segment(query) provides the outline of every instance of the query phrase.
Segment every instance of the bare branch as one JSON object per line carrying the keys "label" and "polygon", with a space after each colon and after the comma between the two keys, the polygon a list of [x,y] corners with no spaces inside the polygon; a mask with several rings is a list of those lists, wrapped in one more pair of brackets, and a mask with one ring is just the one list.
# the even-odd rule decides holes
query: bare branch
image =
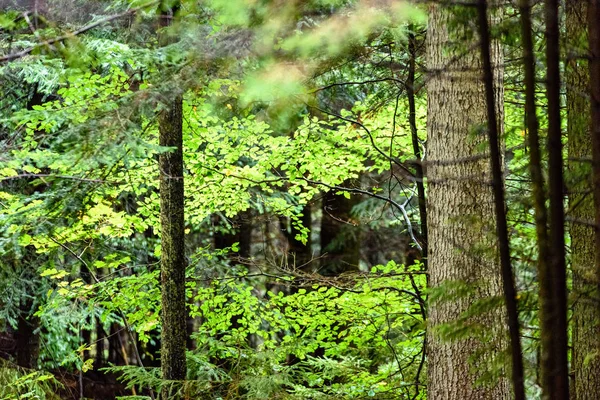
{"label": "bare branch", "polygon": [[113,20],[134,14],[143,9],[159,3],[157,0],[155,0],[141,6],[127,10],[123,12],[111,15],[89,24],[77,30],[45,41],[15,53],[13,53],[0,57],[0,64],[24,57],[39,48],[46,46],[50,46],[54,44],[77,36],[88,31]]}

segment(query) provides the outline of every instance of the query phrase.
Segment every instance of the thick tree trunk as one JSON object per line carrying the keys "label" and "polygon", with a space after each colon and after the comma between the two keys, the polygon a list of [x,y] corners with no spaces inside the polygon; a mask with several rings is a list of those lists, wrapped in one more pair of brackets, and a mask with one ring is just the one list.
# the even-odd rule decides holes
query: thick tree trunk
{"label": "thick tree trunk", "polygon": [[573,385],[571,400],[589,400],[596,399],[600,390],[600,357],[593,357],[586,360],[586,356],[600,352],[600,310],[596,301],[598,294],[594,266],[595,254],[594,227],[580,222],[594,220],[594,202],[590,191],[592,187],[590,161],[580,161],[591,157],[592,142],[590,132],[589,102],[586,95],[589,89],[589,76],[588,63],[584,56],[587,52],[587,0],[571,0],[566,2],[566,17],[567,39],[570,49],[566,69],[568,149],[570,162],[569,166],[572,184],[569,190],[569,206],[574,223],[570,224],[571,250],[571,261],[573,277],[573,293],[574,297],[572,331],[573,350],[572,357]]}
{"label": "thick tree trunk", "polygon": [[[448,28],[453,17],[450,9],[435,4],[430,6],[428,34],[426,50],[427,64],[431,75],[427,85],[428,99],[428,206],[427,211],[430,285],[434,288],[448,281],[462,281],[476,288],[470,295],[458,297],[448,292],[444,300],[429,303],[428,338],[428,400],[499,400],[511,398],[510,386],[505,378],[482,386],[475,383],[482,373],[489,372],[489,361],[503,351],[507,343],[503,309],[499,309],[473,318],[473,322],[479,323],[488,328],[489,336],[485,343],[474,337],[444,341],[435,329],[438,325],[454,321],[476,301],[488,297],[501,295],[500,268],[496,252],[488,253],[496,247],[493,194],[490,184],[490,158],[481,155],[485,148],[486,134],[480,129],[487,122],[487,114],[484,85],[481,81],[481,62],[478,52],[471,48],[465,52],[451,48]],[[502,127],[502,69],[497,67],[494,76],[495,97],[499,124]],[[491,59],[494,66],[501,66],[501,52],[498,42],[492,42]],[[465,46],[477,46],[476,37]],[[455,33],[460,34],[460,28],[454,28]],[[472,356],[477,358],[473,364]]]}
{"label": "thick tree trunk", "polygon": [[590,58],[589,71],[590,69],[591,119],[591,129],[593,153],[592,159],[594,204],[595,208],[595,222],[596,232],[595,241],[597,251],[595,261],[596,280],[597,288],[600,288],[600,27],[599,23],[600,19],[600,0],[590,0],[588,16]]}
{"label": "thick tree trunk", "polygon": [[[159,116],[160,145],[174,148],[174,151],[165,152],[160,155],[161,249],[161,286],[162,310],[161,363],[163,379],[181,381],[185,380],[186,372],[185,352],[186,348],[186,325],[187,317],[185,297],[185,275],[184,212],[183,163],[182,154],[182,96],[177,96]],[[161,397],[165,398],[175,398],[173,392],[166,391]]]}
{"label": "thick tree trunk", "polygon": [[[183,99],[181,94],[164,94],[168,97],[158,117],[160,146],[170,147],[170,151],[161,154],[159,159],[160,179],[161,267],[161,318],[162,322],[161,341],[161,362],[162,378],[171,382],[162,389],[161,399],[182,399],[183,384],[186,376],[186,359],[187,315],[185,293],[185,271],[186,267],[185,252],[183,152]],[[161,26],[166,27],[170,25],[173,17],[178,8],[178,3],[161,14]],[[171,43],[173,39],[168,33],[162,32],[159,41],[163,46]]]}

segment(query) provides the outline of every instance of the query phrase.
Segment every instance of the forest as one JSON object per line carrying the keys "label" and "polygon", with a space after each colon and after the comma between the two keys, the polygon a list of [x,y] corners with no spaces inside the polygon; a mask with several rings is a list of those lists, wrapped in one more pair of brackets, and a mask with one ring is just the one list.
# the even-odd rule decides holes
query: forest
{"label": "forest", "polygon": [[228,400],[233,399],[600,400],[600,137],[600,0],[0,0],[0,399]]}

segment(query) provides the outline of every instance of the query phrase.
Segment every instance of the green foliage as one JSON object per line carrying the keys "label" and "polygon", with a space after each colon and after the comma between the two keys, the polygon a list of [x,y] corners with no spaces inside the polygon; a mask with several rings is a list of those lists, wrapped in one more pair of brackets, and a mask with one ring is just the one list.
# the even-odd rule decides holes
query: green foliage
{"label": "green foliage", "polygon": [[[187,296],[190,315],[200,322],[193,335],[197,349],[188,353],[188,379],[181,389],[195,398],[386,398],[401,393],[412,398],[423,398],[424,278],[421,265],[405,266],[391,262],[366,273],[330,280],[317,276],[299,277],[270,265],[268,257],[254,258],[249,268],[233,261],[231,254],[239,250],[239,243],[225,249],[211,249],[212,235],[235,233],[234,218],[249,210],[260,219],[283,218],[289,221],[298,241],[306,243],[312,232],[302,224],[302,209],[329,188],[365,176],[380,179],[390,172],[390,162],[413,158],[408,126],[395,120],[408,109],[404,99],[389,106],[394,87],[383,83],[339,89],[336,96],[345,100],[331,107],[329,95],[315,90],[339,74],[352,80],[365,78],[358,65],[347,63],[366,42],[377,48],[390,38],[403,39],[403,22],[422,16],[404,4],[380,9],[361,1],[306,1],[302,8],[271,2],[208,2],[201,8],[185,0],[169,32],[179,36],[179,41],[159,49],[154,23],[156,4],[137,14],[126,33],[112,26],[102,26],[54,46],[39,46],[31,56],[0,66],[1,93],[0,138],[4,151],[0,159],[0,235],[2,271],[1,300],[24,294],[38,300],[30,311],[40,318],[41,348],[40,366],[83,372],[95,367],[82,353],[95,349],[93,343],[84,343],[81,332],[95,332],[96,324],[109,333],[111,325],[128,326],[143,346],[155,342],[160,331],[158,155],[173,149],[158,147],[157,115],[174,92],[183,94],[186,229],[188,249]],[[159,369],[113,365],[107,369],[139,393],[178,383],[161,380]],[[40,39],[26,31],[14,14],[1,18],[2,35],[18,31],[15,50],[35,45]],[[0,322],[14,327],[21,310],[14,306],[0,311]],[[387,226],[398,224],[397,217],[384,205],[365,204],[372,216],[385,209]],[[408,205],[412,197],[389,184],[374,184],[373,191],[399,195]],[[107,12],[121,11],[129,2],[107,2]],[[37,32],[54,38],[63,26],[59,24]],[[28,254],[27,263],[9,264],[15,255]],[[426,112],[424,98],[418,99],[420,117]],[[237,44],[251,37],[250,51]],[[33,374],[24,380],[32,384],[37,378]],[[25,275],[27,285],[15,284]]]}
{"label": "green foliage", "polygon": [[41,400],[57,400],[61,398],[56,394],[56,390],[62,386],[53,375],[43,371],[27,370],[11,364],[4,360],[0,360],[0,398],[8,400],[34,399]]}
{"label": "green foliage", "polygon": [[[355,281],[344,282],[343,287],[317,283],[287,295],[282,287],[276,292],[271,291],[262,296],[260,290],[246,282],[247,272],[214,280],[208,286],[199,286],[193,281],[187,286],[191,316],[198,317],[204,322],[193,336],[197,349],[188,353],[188,379],[183,390],[190,396],[219,399],[234,390],[247,399],[276,398],[359,398],[363,396],[384,396],[399,390],[412,395],[419,393],[419,387],[406,385],[414,379],[418,366],[412,361],[421,354],[424,329],[421,306],[424,299],[413,291],[413,282],[423,290],[425,279],[418,265],[410,268],[390,263]],[[134,367],[110,367],[107,371],[118,372],[127,386],[141,390],[150,387],[157,391],[170,383],[160,379],[159,370]],[[291,284],[292,280],[282,278],[282,283]],[[258,346],[251,346],[248,337]]]}

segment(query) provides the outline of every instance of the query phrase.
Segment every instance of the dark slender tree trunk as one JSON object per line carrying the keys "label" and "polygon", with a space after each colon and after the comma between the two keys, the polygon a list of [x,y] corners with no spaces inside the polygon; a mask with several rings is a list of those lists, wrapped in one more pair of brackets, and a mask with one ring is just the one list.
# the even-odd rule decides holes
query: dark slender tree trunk
{"label": "dark slender tree trunk", "polygon": [[420,235],[422,251],[422,260],[426,266],[427,260],[427,216],[425,190],[423,179],[424,173],[420,161],[422,157],[416,122],[415,90],[416,57],[417,59],[416,48],[416,39],[414,31],[414,24],[409,25],[408,43],[409,57],[409,66],[406,84],[408,102],[409,106],[409,121],[411,132],[411,138],[414,154],[417,160],[415,164],[415,173],[418,198],[418,202],[420,219]]}
{"label": "dark slender tree trunk", "polygon": [[488,5],[486,0],[479,0],[478,12],[479,18],[479,31],[483,69],[483,76],[485,88],[488,120],[487,126],[490,151],[490,160],[495,207],[496,225],[505,304],[507,309],[507,323],[509,330],[512,364],[512,381],[515,400],[525,400],[524,377],[520,332],[515,285],[514,280],[510,255],[510,249],[506,216],[504,186],[502,174],[498,123],[496,113],[496,101],[494,87],[494,76],[490,52],[490,36],[487,12]]}
{"label": "dark slender tree trunk", "polygon": [[529,0],[519,0],[519,6],[521,17],[521,25],[522,31],[525,92],[525,108],[529,154],[529,169],[532,181],[532,186],[538,253],[537,269],[539,286],[539,291],[541,339],[541,376],[550,376],[552,353],[552,332],[553,328],[552,313],[552,284],[549,273],[549,245],[546,202],[542,169],[535,96],[536,85],[535,78],[535,62],[531,18],[531,5]]}
{"label": "dark slender tree trunk", "polygon": [[[37,283],[28,287],[34,289],[23,294],[19,307],[18,326],[15,334],[16,344],[16,361],[18,365],[27,368],[36,368],[37,366],[40,348],[40,340],[38,330],[40,323],[40,318],[34,315],[39,304],[35,300],[36,295],[35,290],[36,285],[39,284],[39,277],[31,264],[35,265],[36,263],[30,260],[35,253],[30,246],[27,248],[22,248],[20,256],[16,256],[13,262],[15,270],[21,270],[25,273],[21,277],[28,281]],[[26,104],[26,110],[33,110],[33,107],[43,104],[44,100],[44,94],[39,92],[36,85],[32,96]],[[30,194],[37,190],[44,190],[40,188],[35,189],[31,186],[24,188],[26,193]]]}
{"label": "dark slender tree trunk", "polygon": [[119,326],[113,322],[110,326],[108,334],[108,349],[107,362],[108,364],[119,365],[118,361],[118,342],[115,333]]}
{"label": "dark slender tree trunk", "polygon": [[33,304],[33,299],[28,299],[21,307],[17,330],[15,335],[16,343],[16,361],[19,366],[26,368],[36,368],[38,361],[40,347],[39,336],[37,332],[40,322],[39,318],[34,315]]}
{"label": "dark slender tree trunk", "polygon": [[252,232],[253,228],[252,219],[252,214],[251,210],[239,212],[231,221],[231,231],[226,233],[218,231],[214,233],[213,239],[215,248],[218,249],[230,248],[237,242],[239,246],[239,249],[236,255],[232,253],[229,258],[233,260],[238,258],[247,259],[251,256]]}
{"label": "dark slender tree trunk", "polygon": [[123,329],[120,325],[116,323],[112,323],[110,327],[109,340],[108,363],[116,365],[129,365],[129,361],[127,352],[124,346],[125,342],[123,338]]}
{"label": "dark slender tree trunk", "polygon": [[[83,359],[84,361],[90,358],[90,350],[86,349],[91,346],[92,340],[92,331],[90,328],[93,324],[95,318],[92,314],[82,322],[84,326],[81,330],[80,334],[82,343],[86,348],[83,352]],[[89,285],[93,283],[91,273],[87,266],[81,264],[80,272],[80,276],[83,281],[84,282]]]}
{"label": "dark slender tree trunk", "polygon": [[[107,336],[102,324],[100,317],[96,317],[94,322],[95,322],[96,341],[95,342],[95,355],[94,368],[97,370],[105,365],[105,355]],[[102,280],[104,273],[104,269],[97,269],[97,279]]]}
{"label": "dark slender tree trunk", "polygon": [[[325,276],[336,276],[346,272],[358,271],[358,267],[360,256],[360,229],[352,215],[352,209],[358,202],[360,198],[354,194],[348,199],[342,194],[336,194],[334,189],[324,194],[322,201],[322,213],[320,239],[321,251],[321,266],[319,272]],[[346,187],[353,187],[352,182],[347,181],[341,186]]]}
{"label": "dark slender tree trunk", "polygon": [[104,353],[106,348],[105,344],[106,338],[105,332],[102,326],[102,321],[101,323],[100,318],[96,318],[95,322],[96,326],[96,333],[95,354],[94,369],[102,368],[105,363]]}
{"label": "dark slender tree trunk", "polygon": [[542,376],[543,398],[549,398],[559,400],[566,400],[569,396],[568,365],[568,355],[566,277],[565,250],[563,163],[562,148],[562,138],[560,108],[560,76],[559,29],[558,0],[546,0],[546,46],[547,74],[546,78],[548,111],[548,153],[549,201],[549,230],[550,260],[548,277],[551,283],[552,308],[549,315],[543,317],[553,320],[553,330],[544,333],[552,335],[552,350],[542,354],[549,357],[547,374]]}

